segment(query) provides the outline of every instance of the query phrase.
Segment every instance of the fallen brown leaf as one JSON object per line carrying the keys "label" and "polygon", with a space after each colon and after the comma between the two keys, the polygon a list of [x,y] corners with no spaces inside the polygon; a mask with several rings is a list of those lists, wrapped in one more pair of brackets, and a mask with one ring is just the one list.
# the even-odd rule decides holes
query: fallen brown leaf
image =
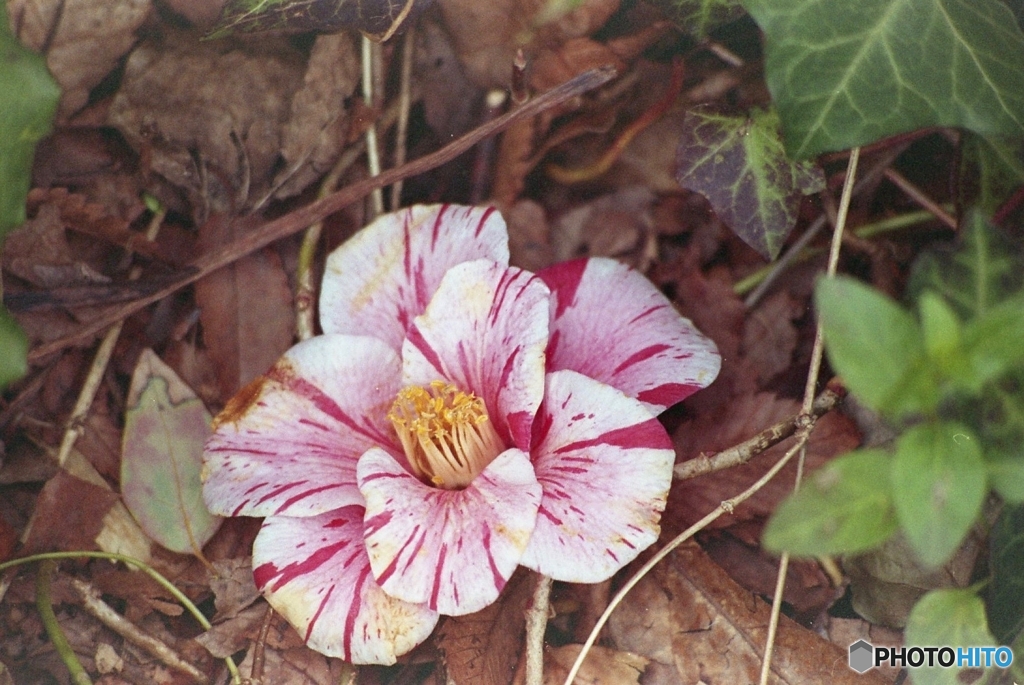
{"label": "fallen brown leaf", "polygon": [[[95,540],[104,525],[104,517],[119,500],[116,493],[73,476],[62,470],[47,482],[37,499],[28,536],[25,542],[25,553],[35,553],[47,551],[90,550],[97,548]],[[70,502],[74,502],[74,506],[68,506]]]}
{"label": "fallen brown leaf", "polygon": [[[574,680],[574,685],[627,685],[639,683],[639,679],[649,662],[647,658],[631,653],[594,645],[588,653],[587,657]],[[545,649],[545,660],[544,685],[561,685],[567,676],[581,649],[581,645],[569,644],[561,647]]]}
{"label": "fallen brown leaf", "polygon": [[[222,401],[226,401],[241,387],[266,371],[291,344],[294,333],[294,313],[291,290],[279,256],[271,247],[244,258],[196,283],[195,296],[201,312],[205,344],[216,366]],[[217,215],[200,228],[200,242],[205,251],[211,251],[235,239],[257,224],[256,218],[231,220]]]}
{"label": "fallen brown leaf", "polygon": [[65,119],[85,105],[91,91],[117,64],[136,42],[136,32],[152,10],[152,0],[126,0],[115,2],[104,0],[67,0],[57,3],[46,0],[12,0],[6,5],[18,38],[24,43],[36,50],[46,49],[47,66],[61,86],[62,94],[57,119]]}
{"label": "fallen brown leaf", "polygon": [[[636,653],[674,668],[678,683],[757,683],[769,620],[770,606],[736,584],[695,544],[687,544],[676,550],[638,585],[611,617],[607,633],[615,648]],[[833,644],[784,616],[780,619],[769,680],[774,685],[881,685],[888,682],[874,671],[861,675],[848,668],[848,650]]]}
{"label": "fallen brown leaf", "polygon": [[525,629],[525,611],[535,584],[535,575],[520,567],[512,577],[497,602],[476,613],[466,616],[446,618],[437,632],[436,643],[444,658],[443,662],[450,681],[463,685],[486,685],[510,682],[523,648],[523,637]]}

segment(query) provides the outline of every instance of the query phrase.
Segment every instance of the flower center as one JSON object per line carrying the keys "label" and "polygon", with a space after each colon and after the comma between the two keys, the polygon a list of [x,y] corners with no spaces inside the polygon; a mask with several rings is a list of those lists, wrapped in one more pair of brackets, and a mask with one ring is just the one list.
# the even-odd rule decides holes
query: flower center
{"label": "flower center", "polygon": [[407,386],[400,391],[387,416],[393,424],[409,461],[417,475],[444,489],[457,489],[465,487],[505,448],[487,414],[483,401],[471,393],[466,393],[442,381],[433,381],[429,387]]}

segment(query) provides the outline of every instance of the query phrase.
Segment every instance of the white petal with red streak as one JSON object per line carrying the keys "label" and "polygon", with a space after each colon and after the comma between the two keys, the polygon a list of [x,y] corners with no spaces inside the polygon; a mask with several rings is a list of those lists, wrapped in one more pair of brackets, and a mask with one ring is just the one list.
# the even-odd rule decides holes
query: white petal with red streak
{"label": "white petal with red streak", "polygon": [[710,383],[717,377],[721,360],[714,343],[698,331],[689,320],[682,317],[664,295],[640,273],[612,259],[590,258],[557,264],[538,273],[552,290],[552,311],[551,336],[548,351],[548,371],[573,370],[613,386],[642,401],[656,415]]}
{"label": "white petal with red streak", "polygon": [[423,386],[435,380],[444,380],[464,391],[471,391],[483,400],[502,439],[524,450],[528,449],[533,418],[543,396],[544,368],[549,316],[549,291],[540,279],[530,272],[480,260],[457,265],[447,273],[424,314],[416,318],[402,349],[404,383]]}
{"label": "white petal with red streak", "polygon": [[359,456],[376,444],[402,455],[386,414],[400,386],[400,362],[396,353],[374,338],[326,334],[303,342],[290,349],[268,373],[244,388],[215,420],[215,431],[206,444],[204,454],[204,499],[212,512],[228,516],[313,515],[351,504],[363,504],[356,484],[355,467]]}
{"label": "white petal with red streak", "polygon": [[319,312],[324,332],[375,336],[383,340],[395,350],[399,350],[407,328],[415,316],[422,313],[447,270],[458,263],[484,258],[508,265],[507,229],[500,214],[495,208],[448,205],[418,205],[382,216],[346,241],[328,257],[322,285]]}
{"label": "white petal with red streak", "polygon": [[674,453],[668,433],[641,403],[614,388],[571,371],[549,373],[545,401],[539,416],[533,455],[535,472],[544,492],[535,529],[521,564],[557,580],[590,583],[606,580],[657,539],[661,514],[664,508],[671,481]]}
{"label": "white petal with red streak", "polygon": [[413,603],[425,605],[447,615],[461,615],[475,612],[494,602],[518,564],[533,529],[541,492],[527,454],[515,448],[503,452],[463,490],[442,490],[424,485],[382,450],[370,450],[358,461],[359,486],[366,500],[365,541],[375,579],[389,594]]}
{"label": "white petal with red streak", "polygon": [[307,518],[273,517],[266,519],[253,545],[253,566],[256,583],[274,609],[288,620],[312,648],[324,654],[359,664],[394,664],[397,657],[411,650],[429,636],[438,620],[438,614],[421,605],[410,604],[389,596],[374,582],[363,542],[363,507],[353,506]]}

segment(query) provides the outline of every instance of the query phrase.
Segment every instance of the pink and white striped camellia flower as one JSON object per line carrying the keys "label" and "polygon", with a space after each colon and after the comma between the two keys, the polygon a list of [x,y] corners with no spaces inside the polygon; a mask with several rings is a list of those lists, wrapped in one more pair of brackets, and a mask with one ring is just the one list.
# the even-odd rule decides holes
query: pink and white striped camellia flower
{"label": "pink and white striped camellia flower", "polygon": [[493,603],[519,564],[561,581],[589,583],[607,579],[656,540],[675,462],[671,440],[654,416],[714,380],[721,362],[716,350],[642,275],[612,260],[593,258],[559,264],[536,274],[509,266],[506,226],[495,209],[448,206],[417,206],[380,218],[337,249],[328,259],[320,299],[322,335],[295,345],[264,375],[239,392],[217,418],[205,451],[204,497],[212,513],[266,518],[252,548],[255,581],[272,606],[298,629],[312,649],[357,663],[389,664],[427,638],[441,615],[464,615]]}

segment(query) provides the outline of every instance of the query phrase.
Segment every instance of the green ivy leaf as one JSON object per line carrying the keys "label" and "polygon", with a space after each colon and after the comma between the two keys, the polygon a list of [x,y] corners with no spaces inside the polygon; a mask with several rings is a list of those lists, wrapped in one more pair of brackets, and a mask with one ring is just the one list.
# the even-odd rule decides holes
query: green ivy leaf
{"label": "green ivy leaf", "polygon": [[649,0],[655,5],[662,8],[668,18],[675,22],[682,30],[701,40],[706,39],[711,30],[742,17],[745,13],[740,0]]}
{"label": "green ivy leaf", "polygon": [[1021,246],[1008,239],[979,212],[973,210],[967,216],[960,234],[959,244],[955,250],[933,250],[922,255],[915,262],[908,288],[908,296],[917,298],[924,290],[934,290],[943,296],[963,320],[972,320],[1008,297],[1020,292],[1024,286],[1024,257]]}
{"label": "green ivy leaf", "polygon": [[853,3],[830,0],[743,0],[744,5],[766,34],[766,81],[781,115],[787,148],[796,159],[867,144],[894,134],[932,126],[962,127],[984,135],[1022,136],[1024,130],[1024,38],[1009,9],[999,0],[859,0]]}
{"label": "green ivy leaf", "polygon": [[925,566],[938,567],[954,552],[978,517],[987,491],[985,466],[978,438],[968,427],[959,424],[931,422],[914,426],[899,437],[892,463],[892,488],[898,520],[902,529]]}
{"label": "green ivy leaf", "polygon": [[[971,589],[941,589],[927,593],[914,607],[908,619],[903,641],[909,646],[993,646],[997,643],[988,628],[983,601]],[[913,683],[932,685],[961,685],[965,682],[986,682],[975,678],[960,680],[960,674],[968,668],[953,668],[929,667],[914,668]]]}
{"label": "green ivy leaf", "polygon": [[122,447],[121,490],[125,504],[147,535],[166,548],[179,553],[198,553],[219,527],[221,519],[211,514],[203,501],[200,475],[204,442],[209,435],[212,418],[199,398],[152,350],[145,349],[134,371],[129,393]]}
{"label": "green ivy leaf", "polygon": [[1024,506],[1005,506],[991,531],[989,568],[992,580],[987,590],[987,610],[988,622],[996,639],[1005,644],[1012,642],[1024,629]]}
{"label": "green ivy leaf", "polygon": [[871,408],[896,418],[917,412],[929,411],[937,405],[939,396],[935,379],[927,367],[922,333],[914,317],[889,298],[868,286],[846,276],[820,280],[815,289],[815,303],[830,362],[852,392]]}
{"label": "green ivy leaf", "polygon": [[780,137],[778,116],[775,111],[756,110],[749,116],[732,116],[699,109],[688,112],[684,119],[677,155],[676,181],[683,187],[702,194],[708,199],[719,218],[748,244],[768,259],[774,259],[796,222],[801,199],[805,195],[821,191],[825,185],[824,175],[819,166],[805,162],[792,162],[787,157]]}
{"label": "green ivy leaf", "polygon": [[249,33],[272,31],[314,31],[324,33],[334,32],[344,29],[356,29],[376,40],[382,41],[391,37],[414,11],[419,11],[426,4],[425,0],[228,0],[223,9],[219,23],[213,35],[218,36],[234,32]]}
{"label": "green ivy leaf", "polygon": [[787,551],[799,556],[819,556],[860,552],[881,544],[894,533],[897,527],[892,497],[887,483],[891,457],[881,450],[860,450],[833,460],[814,473],[795,494],[788,498],[776,510],[765,529],[763,541],[765,548],[776,552]]}

